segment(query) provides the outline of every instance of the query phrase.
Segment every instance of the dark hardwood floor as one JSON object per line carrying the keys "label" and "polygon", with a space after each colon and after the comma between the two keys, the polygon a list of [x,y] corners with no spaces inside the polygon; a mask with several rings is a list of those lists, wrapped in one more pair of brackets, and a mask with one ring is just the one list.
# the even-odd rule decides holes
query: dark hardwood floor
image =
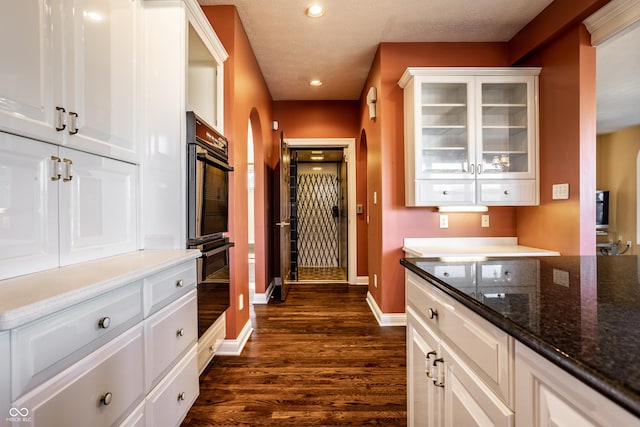
{"label": "dark hardwood floor", "polygon": [[286,302],[255,306],[252,312],[253,333],[240,356],[216,356],[200,378],[200,395],[184,421],[183,426],[246,426],[369,425],[406,426],[406,390],[405,327],[379,327],[366,302],[367,286],[351,286],[344,284],[293,284]]}

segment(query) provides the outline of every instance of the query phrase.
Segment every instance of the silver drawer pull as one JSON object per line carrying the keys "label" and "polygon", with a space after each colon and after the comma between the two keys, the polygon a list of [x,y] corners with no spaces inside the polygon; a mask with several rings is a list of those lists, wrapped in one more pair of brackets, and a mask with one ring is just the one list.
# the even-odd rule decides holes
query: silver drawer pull
{"label": "silver drawer pull", "polygon": [[183,281],[184,280],[180,279],[176,281],[176,287],[183,287],[184,283],[183,285]]}
{"label": "silver drawer pull", "polygon": [[436,309],[430,308],[428,310],[428,315],[430,319],[433,319],[437,317],[438,315],[438,313]]}
{"label": "silver drawer pull", "polygon": [[177,399],[179,401],[184,401],[186,399],[186,395],[185,392],[182,392],[178,394]]}
{"label": "silver drawer pull", "polygon": [[510,194],[509,190],[504,190],[504,195],[509,195]]}
{"label": "silver drawer pull", "polygon": [[100,403],[105,406],[107,406],[111,403],[112,399],[112,393],[109,392],[100,397]]}
{"label": "silver drawer pull", "polygon": [[441,193],[444,195],[448,195],[448,191],[445,190]]}
{"label": "silver drawer pull", "polygon": [[98,321],[98,326],[103,329],[108,329],[110,325],[111,321],[110,317],[106,316],[105,316]]}
{"label": "silver drawer pull", "polygon": [[184,330],[185,329],[181,328],[176,331],[176,336],[179,337],[180,337],[184,336],[185,332],[184,334]]}

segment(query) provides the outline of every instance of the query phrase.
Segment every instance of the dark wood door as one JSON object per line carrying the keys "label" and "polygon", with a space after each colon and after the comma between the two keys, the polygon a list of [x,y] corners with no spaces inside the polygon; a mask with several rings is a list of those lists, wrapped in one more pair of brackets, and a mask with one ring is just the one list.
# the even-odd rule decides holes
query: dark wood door
{"label": "dark wood door", "polygon": [[279,220],[276,225],[280,227],[280,261],[281,283],[281,301],[285,300],[291,285],[290,275],[291,271],[291,221],[290,214],[291,210],[290,203],[290,150],[284,138],[284,132],[280,133],[280,144],[281,148],[280,153],[280,211]]}

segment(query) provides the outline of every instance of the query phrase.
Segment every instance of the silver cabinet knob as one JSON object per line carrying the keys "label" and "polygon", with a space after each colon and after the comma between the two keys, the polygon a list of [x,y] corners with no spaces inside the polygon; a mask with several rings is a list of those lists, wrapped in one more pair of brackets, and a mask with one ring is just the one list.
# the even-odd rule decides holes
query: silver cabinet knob
{"label": "silver cabinet knob", "polygon": [[177,337],[181,337],[184,336],[185,333],[183,328],[181,328],[176,331],[176,335]]}
{"label": "silver cabinet knob", "polygon": [[438,315],[438,313],[436,309],[430,308],[428,310],[428,315],[430,319],[433,319],[437,317]]}
{"label": "silver cabinet knob", "polygon": [[183,281],[184,280],[180,279],[176,281],[176,287],[183,287]]}
{"label": "silver cabinet knob", "polygon": [[504,190],[504,195],[509,195],[510,194],[509,190]]}
{"label": "silver cabinet knob", "polygon": [[98,324],[100,328],[105,329],[109,328],[111,321],[110,317],[106,316],[99,320]]}
{"label": "silver cabinet knob", "polygon": [[186,397],[186,396],[185,392],[182,392],[178,394],[177,399],[179,401],[184,401]]}
{"label": "silver cabinet knob", "polygon": [[102,405],[107,406],[111,403],[112,399],[112,393],[108,392],[107,393],[102,396],[101,395],[100,402]]}
{"label": "silver cabinet knob", "polygon": [[448,195],[448,191],[445,190],[441,193],[444,195]]}

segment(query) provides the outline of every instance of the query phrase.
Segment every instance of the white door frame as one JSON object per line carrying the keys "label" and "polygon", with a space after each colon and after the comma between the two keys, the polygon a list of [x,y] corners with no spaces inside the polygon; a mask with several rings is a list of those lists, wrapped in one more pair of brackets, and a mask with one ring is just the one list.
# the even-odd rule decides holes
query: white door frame
{"label": "white door frame", "polygon": [[347,198],[348,206],[347,213],[348,221],[347,225],[348,229],[348,275],[347,280],[349,284],[357,284],[357,237],[356,214],[356,138],[284,138],[291,149],[312,148],[347,148],[347,175],[348,173]]}

